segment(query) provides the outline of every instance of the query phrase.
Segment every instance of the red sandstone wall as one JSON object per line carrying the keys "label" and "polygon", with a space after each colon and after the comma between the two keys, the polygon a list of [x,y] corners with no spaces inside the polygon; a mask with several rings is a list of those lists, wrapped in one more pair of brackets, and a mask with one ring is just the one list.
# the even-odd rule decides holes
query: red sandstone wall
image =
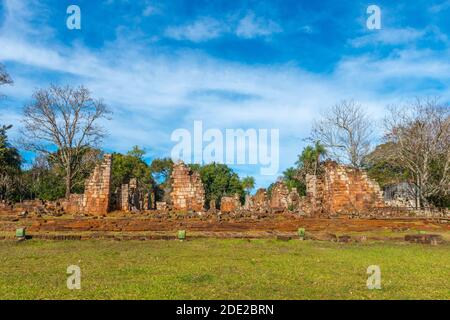
{"label": "red sandstone wall", "polygon": [[270,207],[274,209],[287,209],[288,207],[288,203],[289,191],[284,182],[278,181],[273,187],[272,189],[270,203]]}
{"label": "red sandstone wall", "polygon": [[324,164],[324,174],[318,177],[312,176],[307,176],[307,192],[311,202],[314,211],[321,211],[329,213],[340,213],[363,212],[376,207],[384,207],[384,202],[382,192],[378,184],[374,181],[369,179],[365,171],[344,166],[339,165],[334,162],[328,162]]}
{"label": "red sandstone wall", "polygon": [[172,181],[172,186],[171,199],[174,210],[187,210],[202,211],[204,210],[205,196],[205,192],[199,173],[191,171],[184,163],[181,162],[174,164],[171,177]]}
{"label": "red sandstone wall", "polygon": [[89,214],[98,215],[104,215],[110,210],[110,202],[111,192],[110,188],[111,184],[111,177],[112,155],[107,154],[99,165],[97,165],[89,178],[85,183],[84,202],[84,211]]}
{"label": "red sandstone wall", "polygon": [[221,198],[220,211],[223,212],[233,212],[240,208],[241,205],[240,202],[238,194],[233,197],[229,196],[225,196]]}

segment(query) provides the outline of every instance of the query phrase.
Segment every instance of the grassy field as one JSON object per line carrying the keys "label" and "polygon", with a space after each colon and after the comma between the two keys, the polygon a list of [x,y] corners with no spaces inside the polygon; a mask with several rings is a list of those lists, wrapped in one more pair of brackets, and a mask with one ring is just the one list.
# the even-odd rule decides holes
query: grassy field
{"label": "grassy field", "polygon": [[[9,241],[0,241],[0,299],[233,299],[450,299],[450,245],[433,246],[399,243],[380,243],[346,244],[313,241],[235,240],[205,239],[185,242],[171,241],[108,241],[104,240],[55,242],[32,240],[20,243]],[[368,290],[366,286],[367,275],[366,270],[369,265],[380,265],[382,281],[382,290]],[[80,266],[82,274],[81,290],[70,290],[66,288],[67,267],[73,264]]]}

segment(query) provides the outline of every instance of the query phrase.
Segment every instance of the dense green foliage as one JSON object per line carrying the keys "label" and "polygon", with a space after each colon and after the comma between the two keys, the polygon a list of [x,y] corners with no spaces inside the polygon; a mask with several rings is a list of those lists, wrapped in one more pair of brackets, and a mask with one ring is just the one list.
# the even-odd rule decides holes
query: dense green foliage
{"label": "dense green foliage", "polygon": [[13,126],[6,126],[2,125],[4,126],[0,126],[0,168],[1,172],[10,171],[19,171],[21,163],[21,158],[19,153],[17,149],[10,144],[8,140],[7,131]]}
{"label": "dense green foliage", "polygon": [[170,178],[173,166],[173,162],[171,158],[156,158],[152,160],[150,167],[154,178],[157,182],[162,184],[166,184]]}
{"label": "dense green foliage", "polygon": [[298,155],[298,159],[296,162],[297,168],[301,173],[304,177],[306,174],[317,174],[320,167],[320,162],[322,157],[326,155],[327,152],[324,146],[320,142],[316,142],[313,147],[309,145],[305,147],[300,155]]}
{"label": "dense green foliage", "polygon": [[8,139],[7,132],[12,126],[6,126],[2,125],[4,126],[0,126],[0,200],[15,200],[19,191],[18,186],[17,180],[21,173],[21,158],[18,150],[10,144]]}
{"label": "dense green foliage", "polygon": [[306,187],[305,183],[301,180],[299,179],[298,174],[298,169],[293,168],[295,167],[291,167],[286,169],[283,173],[283,180],[287,186],[290,191],[291,189],[295,187],[296,188],[299,195],[306,195]]}
{"label": "dense green foliage", "polygon": [[244,201],[245,195],[244,189],[238,175],[230,168],[226,164],[211,163],[201,166],[197,164],[190,165],[191,169],[196,170],[200,173],[201,179],[205,189],[205,194],[206,206],[208,207],[211,200],[215,200],[217,207],[220,203],[221,196],[231,196],[238,194],[242,203]]}
{"label": "dense green foliage", "polygon": [[[296,188],[299,195],[304,196],[306,195],[306,174],[318,174],[320,171],[320,162],[321,158],[326,154],[326,149],[318,141],[312,146],[308,145],[303,149],[301,154],[298,155],[298,159],[296,162],[296,167],[290,167],[285,170],[282,176],[278,178],[285,183],[289,190],[292,190],[292,188]],[[269,197],[271,196],[272,189],[275,183],[272,183],[267,190]]]}
{"label": "dense green foliage", "polygon": [[393,151],[392,144],[388,143],[384,143],[376,147],[374,151],[367,155],[364,161],[364,168],[368,171],[368,176],[378,182],[378,183],[382,188],[388,185],[411,180],[411,176],[409,176],[407,170],[401,167],[399,163],[392,159]]}
{"label": "dense green foliage", "polygon": [[244,190],[245,190],[247,194],[250,194],[251,190],[253,190],[255,186],[255,181],[254,177],[249,176],[242,178],[242,186]]}
{"label": "dense green foliage", "polygon": [[143,158],[145,151],[136,146],[125,155],[118,153],[113,153],[112,172],[112,190],[119,188],[125,183],[129,183],[131,178],[136,178],[139,186],[145,189],[149,189],[153,187],[154,183],[151,172],[150,166],[145,162]]}

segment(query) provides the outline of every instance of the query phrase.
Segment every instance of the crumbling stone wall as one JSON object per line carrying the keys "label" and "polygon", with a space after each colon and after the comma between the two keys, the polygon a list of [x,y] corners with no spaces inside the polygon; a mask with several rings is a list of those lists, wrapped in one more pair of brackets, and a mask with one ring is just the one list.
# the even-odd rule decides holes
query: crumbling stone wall
{"label": "crumbling stone wall", "polygon": [[199,173],[191,170],[183,162],[179,162],[174,164],[171,177],[172,182],[171,201],[174,210],[184,210],[203,211],[205,200],[205,191]]}
{"label": "crumbling stone wall", "polygon": [[112,156],[109,154],[105,154],[102,162],[95,167],[89,178],[85,183],[84,200],[84,212],[95,215],[104,215],[110,210],[111,182]]}
{"label": "crumbling stone wall", "polygon": [[293,210],[297,210],[300,207],[301,203],[301,198],[297,190],[297,188],[293,187],[289,193],[287,200],[288,200],[288,206],[289,210],[291,207]]}
{"label": "crumbling stone wall", "polygon": [[273,209],[287,209],[289,205],[288,202],[289,192],[288,188],[285,183],[281,181],[277,181],[273,187],[272,189],[270,201],[270,207]]}
{"label": "crumbling stone wall", "polygon": [[155,208],[155,199],[154,190],[143,190],[139,188],[139,184],[136,178],[131,178],[128,184],[122,184],[116,195],[117,199],[118,197],[117,209],[124,211],[132,211],[134,212],[142,210],[149,210]]}
{"label": "crumbling stone wall", "polygon": [[239,198],[239,195],[235,194],[237,195],[231,196],[224,196],[221,198],[220,211],[223,212],[233,212],[239,209],[240,209],[241,205]]}
{"label": "crumbling stone wall", "polygon": [[245,197],[244,209],[246,210],[250,210],[252,209],[254,205],[253,201],[253,197],[249,194],[246,194]]}
{"label": "crumbling stone wall", "polygon": [[130,195],[129,184],[122,184],[120,188],[120,191],[118,197],[118,209],[124,211],[129,211],[131,210],[130,201]]}
{"label": "crumbling stone wall", "polygon": [[61,204],[65,213],[82,213],[84,210],[84,194],[70,194],[70,195],[69,199],[61,199]]}
{"label": "crumbling stone wall", "polygon": [[85,189],[84,194],[71,194],[69,199],[61,199],[61,205],[66,213],[84,213],[92,215],[104,215],[110,211],[111,199],[111,179],[112,157],[110,154],[105,154],[103,161],[96,166],[90,176],[85,182]]}
{"label": "crumbling stone wall", "polygon": [[59,201],[47,201],[36,199],[32,200],[25,200],[21,202],[14,203],[4,202],[0,202],[0,215],[4,214],[7,215],[19,215],[20,217],[24,217],[30,214],[42,215],[43,214],[61,215],[64,213],[64,209]]}
{"label": "crumbling stone wall", "polygon": [[340,165],[332,161],[324,162],[324,172],[319,176],[314,176],[308,175],[306,180],[307,188],[307,194],[312,206],[313,211],[333,214],[363,212],[376,207],[384,207],[383,194],[378,184],[369,178],[364,170],[357,169],[346,166]]}
{"label": "crumbling stone wall", "polygon": [[259,212],[267,210],[269,202],[266,189],[260,187],[250,201],[250,210],[253,210]]}

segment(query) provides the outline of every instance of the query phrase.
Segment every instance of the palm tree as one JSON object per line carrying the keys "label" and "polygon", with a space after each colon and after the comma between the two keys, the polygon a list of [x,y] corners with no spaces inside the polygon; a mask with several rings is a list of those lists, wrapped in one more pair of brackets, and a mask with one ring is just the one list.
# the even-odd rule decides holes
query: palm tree
{"label": "palm tree", "polygon": [[327,152],[324,146],[319,142],[321,141],[316,141],[314,146],[306,146],[298,157],[298,162],[297,160],[296,164],[300,170],[301,169],[306,173],[313,173],[316,175],[322,156],[326,155]]}
{"label": "palm tree", "polygon": [[243,177],[241,184],[242,182],[242,187],[246,190],[247,194],[250,194],[250,191],[254,188],[255,182],[255,181],[254,177],[248,176],[244,178]]}
{"label": "palm tree", "polygon": [[321,157],[327,154],[327,151],[324,145],[321,144],[320,141],[316,141],[315,143],[314,150],[315,159],[314,170],[314,174],[317,175],[317,169],[320,163]]}

